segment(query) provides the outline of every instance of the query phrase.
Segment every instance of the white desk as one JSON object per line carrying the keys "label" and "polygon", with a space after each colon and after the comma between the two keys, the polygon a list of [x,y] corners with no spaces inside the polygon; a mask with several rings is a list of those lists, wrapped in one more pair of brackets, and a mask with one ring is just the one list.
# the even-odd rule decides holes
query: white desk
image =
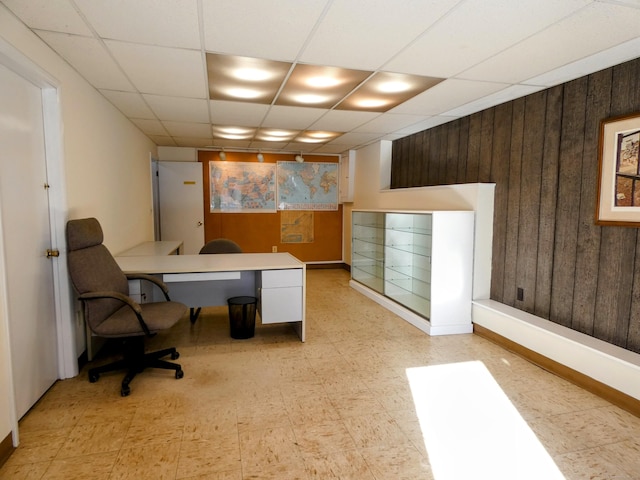
{"label": "white desk", "polygon": [[185,304],[190,307],[214,306],[227,305],[227,298],[246,295],[257,297],[260,316],[263,324],[276,323],[293,323],[301,340],[305,342],[306,280],[306,265],[288,253],[239,253],[241,254],[133,256],[117,256],[116,260],[124,273],[143,273],[157,275],[168,285],[171,299]]}
{"label": "white desk", "polygon": [[146,241],[118,254],[118,256],[155,256],[181,254],[183,245],[183,241]]}

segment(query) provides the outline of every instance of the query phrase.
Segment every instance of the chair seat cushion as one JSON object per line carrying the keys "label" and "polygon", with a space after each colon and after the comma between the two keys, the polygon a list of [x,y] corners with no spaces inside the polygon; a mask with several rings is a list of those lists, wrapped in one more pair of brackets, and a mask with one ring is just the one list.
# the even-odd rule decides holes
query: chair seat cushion
{"label": "chair seat cushion", "polygon": [[[183,303],[168,301],[170,302],[160,302],[141,304],[142,312],[142,316],[149,329],[153,333],[162,330],[170,328],[187,312],[187,308]],[[107,337],[124,337],[140,335],[145,335],[133,310],[126,305],[118,310],[94,329],[94,333],[100,336]]]}

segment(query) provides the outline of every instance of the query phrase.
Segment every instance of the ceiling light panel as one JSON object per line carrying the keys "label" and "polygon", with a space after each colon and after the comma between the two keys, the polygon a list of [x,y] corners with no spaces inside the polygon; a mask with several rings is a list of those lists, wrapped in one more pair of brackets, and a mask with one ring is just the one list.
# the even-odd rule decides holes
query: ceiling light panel
{"label": "ceiling light panel", "polygon": [[295,67],[276,101],[276,105],[293,106],[303,106],[328,109],[334,106],[345,96],[370,76],[373,72],[345,69],[336,67],[320,66],[299,64]]}
{"label": "ceiling light panel", "polygon": [[286,142],[290,141],[297,136],[301,132],[294,130],[276,129],[264,128],[258,130],[255,137],[257,141],[274,142]]}
{"label": "ceiling light panel", "polygon": [[386,72],[378,72],[335,108],[339,110],[355,110],[377,112],[385,112],[419,94],[440,83],[444,79]]}
{"label": "ceiling light panel", "polygon": [[304,131],[293,140],[297,142],[313,144],[320,144],[325,143],[338,137],[342,134],[338,132],[320,131]]}
{"label": "ceiling light panel", "polygon": [[214,138],[232,140],[249,140],[253,138],[256,132],[255,128],[246,127],[230,126],[226,126],[212,125],[212,133]]}
{"label": "ceiling light panel", "polygon": [[274,98],[291,67],[290,63],[246,57],[212,54],[206,53],[210,100],[229,100],[262,104],[271,104]]}

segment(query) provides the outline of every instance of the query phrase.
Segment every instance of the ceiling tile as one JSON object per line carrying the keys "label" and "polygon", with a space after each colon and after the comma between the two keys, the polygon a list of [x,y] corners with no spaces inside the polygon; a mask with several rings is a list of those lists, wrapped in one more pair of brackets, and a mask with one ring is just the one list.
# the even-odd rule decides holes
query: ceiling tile
{"label": "ceiling tile", "polygon": [[263,126],[267,127],[278,128],[302,130],[307,128],[319,119],[322,115],[326,114],[329,110],[323,109],[298,107],[298,108],[283,106],[272,106],[264,119]]}
{"label": "ceiling tile", "polygon": [[239,55],[285,61],[294,61],[321,14],[327,0],[282,0],[266,2],[262,0],[237,0],[226,2],[211,0],[203,0],[203,16],[205,47],[207,51],[219,53],[231,53]]}
{"label": "ceiling tile", "polygon": [[[543,29],[592,1],[590,0],[468,0],[459,8],[455,8],[445,17],[430,28],[426,33],[387,64],[385,69],[439,77],[451,77],[507,48],[511,45]],[[416,61],[416,59],[425,59],[428,61]]]}
{"label": "ceiling tile", "polygon": [[184,137],[173,137],[175,142],[177,146],[183,147],[202,148],[211,146],[212,142],[211,138],[206,138]]}
{"label": "ceiling tile", "polygon": [[464,80],[452,79],[448,79],[390,111],[392,113],[416,114],[431,116],[440,114],[444,112],[468,103],[476,99],[506,88],[509,85],[489,82],[479,82]]}
{"label": "ceiling tile", "polygon": [[359,145],[363,144],[368,143],[375,140],[381,136],[380,134],[376,133],[361,133],[349,132],[351,133],[346,133],[332,141],[327,143],[330,145]]}
{"label": "ceiling tile", "polygon": [[197,0],[171,0],[170,2],[161,0],[111,0],[107,1],[85,0],[74,0],[82,12],[91,23],[93,27],[102,38],[154,45],[197,49],[201,49],[199,34]]}
{"label": "ceiling tile", "polygon": [[128,74],[135,87],[142,93],[199,98],[206,98],[206,87],[205,74],[202,55],[200,51],[172,48],[150,46],[114,41],[105,41],[116,60]]}
{"label": "ceiling tile", "polygon": [[268,110],[270,106],[266,105],[243,103],[238,103],[226,101],[210,101],[209,105],[212,123],[220,125],[245,126],[259,126]]}
{"label": "ceiling tile", "polygon": [[26,24],[33,29],[38,29],[50,31],[69,33],[78,35],[91,36],[92,32],[91,30],[69,2],[65,0],[54,1],[48,0],[2,0],[2,2],[22,20]]}
{"label": "ceiling tile", "polygon": [[211,128],[210,124],[206,123],[177,122],[171,121],[163,121],[162,123],[171,136],[178,137],[194,137],[209,138],[211,142],[213,137],[211,132]]}
{"label": "ceiling tile", "polygon": [[131,118],[148,119],[157,119],[153,112],[149,107],[140,94],[136,93],[110,90],[100,90],[100,92],[126,116]]}
{"label": "ceiling tile", "polygon": [[456,4],[461,0],[425,0],[419,1],[395,0],[391,6],[388,0],[370,0],[365,2],[350,0],[334,0],[324,18],[301,55],[300,60],[307,63],[335,66],[365,70],[377,70],[396,54],[398,50],[406,46]]}
{"label": "ceiling tile", "polygon": [[251,141],[250,147],[256,149],[260,149],[266,152],[269,151],[274,151],[285,149],[288,143],[286,142],[277,142],[255,141]]}
{"label": "ceiling tile", "polygon": [[550,87],[561,83],[566,82],[615,65],[637,58],[640,51],[640,38],[636,38],[616,46],[611,49],[581,59],[535,77],[527,79],[523,83]]}
{"label": "ceiling tile", "polygon": [[148,135],[159,136],[169,136],[168,133],[160,121],[156,120],[142,119],[131,119],[132,122],[141,129],[144,133]]}
{"label": "ceiling tile", "polygon": [[154,135],[147,135],[156,145],[161,146],[178,146],[173,138],[168,136]]}
{"label": "ceiling tile", "polygon": [[205,123],[209,123],[208,101],[204,99],[200,99],[164,96],[144,94],[143,97],[150,107],[160,120]]}
{"label": "ceiling tile", "polygon": [[346,132],[354,129],[367,122],[372,120],[380,115],[380,113],[368,112],[340,111],[333,110],[329,112],[309,127],[313,130],[327,130],[341,132]]}
{"label": "ceiling tile", "polygon": [[384,113],[376,118],[360,126],[353,130],[354,132],[383,134],[384,133],[401,129],[426,119],[426,117],[422,115],[394,114],[393,113]]}
{"label": "ceiling tile", "polygon": [[37,31],[38,35],[46,42],[63,58],[68,62],[89,82],[98,89],[104,89],[130,91],[135,91],[133,86],[100,42],[94,38],[43,31]]}
{"label": "ceiling tile", "polygon": [[636,38],[640,30],[640,10],[606,3],[597,2],[590,5],[574,15],[527,39],[484,62],[461,73],[460,78],[516,83],[544,73],[590,55]]}
{"label": "ceiling tile", "polygon": [[518,98],[531,94],[544,89],[544,87],[525,85],[513,85],[499,91],[472,101],[468,103],[442,113],[442,115],[459,117],[468,115],[506,102]]}
{"label": "ceiling tile", "polygon": [[457,119],[458,117],[454,116],[450,116],[438,115],[427,119],[405,128],[397,131],[396,133],[404,136],[419,132],[440,125],[444,124]]}

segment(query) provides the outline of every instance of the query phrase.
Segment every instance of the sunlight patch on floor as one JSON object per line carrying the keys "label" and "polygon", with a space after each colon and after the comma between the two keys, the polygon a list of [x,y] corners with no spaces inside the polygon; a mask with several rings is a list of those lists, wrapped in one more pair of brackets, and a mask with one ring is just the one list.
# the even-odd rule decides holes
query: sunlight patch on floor
{"label": "sunlight patch on floor", "polygon": [[548,453],[481,361],[468,362],[420,367],[407,369],[407,374],[430,462],[435,480],[485,479],[498,480],[504,479],[513,480],[527,479],[564,480],[564,477]]}

